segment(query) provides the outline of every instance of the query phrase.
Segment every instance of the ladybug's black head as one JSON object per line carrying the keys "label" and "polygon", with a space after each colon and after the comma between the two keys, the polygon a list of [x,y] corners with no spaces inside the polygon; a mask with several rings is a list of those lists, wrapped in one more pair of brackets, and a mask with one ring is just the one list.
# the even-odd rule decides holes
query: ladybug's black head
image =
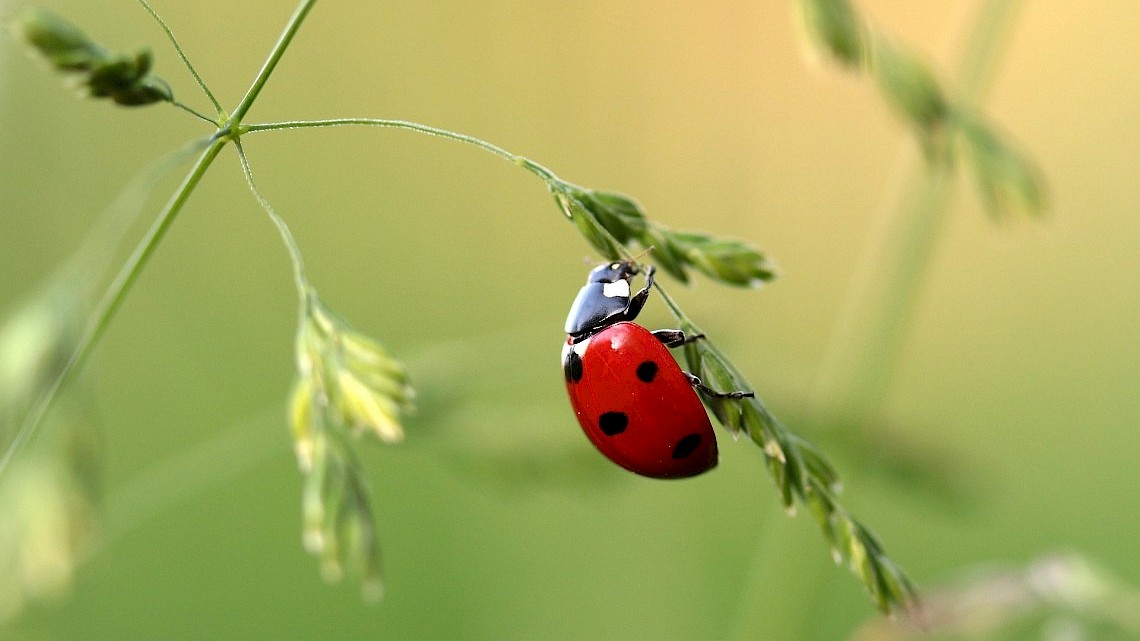
{"label": "ladybug's black head", "polygon": [[633,263],[625,261],[615,261],[595,267],[589,274],[586,285],[581,288],[573,303],[565,325],[566,333],[576,340],[582,340],[612,324],[625,320],[633,320],[644,301],[644,295],[635,308],[631,310],[631,293],[630,280],[640,272]]}
{"label": "ladybug's black head", "polygon": [[622,280],[628,281],[639,272],[637,268],[633,263],[625,261],[617,261],[600,265],[592,270],[589,275],[587,281],[589,283],[612,283]]}

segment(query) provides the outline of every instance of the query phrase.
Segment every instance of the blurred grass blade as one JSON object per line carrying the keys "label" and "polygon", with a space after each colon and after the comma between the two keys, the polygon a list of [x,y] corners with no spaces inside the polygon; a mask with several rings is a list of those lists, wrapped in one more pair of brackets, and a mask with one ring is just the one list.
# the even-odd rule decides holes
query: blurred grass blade
{"label": "blurred grass blade", "polygon": [[984,124],[974,117],[958,116],[959,126],[986,209],[993,217],[1001,217],[1012,212],[1020,212],[1032,215],[1040,214],[1046,206],[1043,180],[1038,169],[1024,156],[1015,151]]}
{"label": "blurred grass blade", "polygon": [[144,49],[133,55],[116,55],[90,39],[82,30],[48,10],[28,7],[14,16],[9,23],[10,32],[27,44],[58,71],[74,75],[92,98],[108,98],[122,106],[139,106],[173,101],[172,92],[166,82],[150,74],[152,63],[151,53]]}
{"label": "blurred grass blade", "polygon": [[6,445],[34,402],[59,376],[65,364],[77,347],[83,328],[83,314],[90,289],[82,282],[60,282],[43,292],[9,317],[0,329],[0,418],[3,422]]}
{"label": "blurred grass blade", "polygon": [[67,398],[58,403],[47,421],[50,429],[17,457],[13,456],[16,448],[31,433],[22,429],[29,412],[55,382],[74,350],[81,334],[88,294],[87,278],[60,282],[43,291],[11,316],[0,329],[0,434],[5,452],[0,488],[0,627],[21,612],[28,603],[62,596],[70,589],[76,572],[93,548],[98,527],[99,469],[98,444],[94,427],[73,404],[77,389],[73,385]]}
{"label": "blurred grass blade", "polygon": [[867,43],[868,35],[860,18],[847,0],[800,0],[799,6],[805,32],[813,44],[843,66],[853,68],[861,68],[866,64],[868,47]]}
{"label": "blurred grass blade", "polygon": [[[880,619],[868,621],[851,638],[860,641],[902,641],[939,638],[1002,639],[1017,636],[1028,638],[1118,639],[1135,638],[1140,634],[1140,588],[1123,580],[1078,553],[1061,553],[1042,556],[1021,567],[985,565],[965,569],[960,580],[930,589],[916,618],[909,621],[896,622]],[[1066,634],[1059,637],[1049,633],[1058,620],[1065,621]],[[889,584],[896,576],[884,574],[885,590],[895,588]]]}
{"label": "blurred grass blade", "polygon": [[986,2],[979,9],[976,41],[958,94],[953,98],[916,53],[895,43],[888,35],[869,27],[849,0],[799,0],[805,35],[813,46],[850,70],[870,73],[876,80],[885,99],[914,129],[929,161],[951,164],[957,151],[951,143],[954,134],[961,133],[966,153],[972,163],[978,187],[988,212],[997,218],[1014,211],[1037,215],[1046,207],[1046,201],[1043,177],[1029,158],[1018,152],[970,112],[988,65],[982,61],[993,56],[993,42],[1012,13],[1010,3]]}
{"label": "blurred grass blade", "polygon": [[925,63],[914,54],[895,45],[884,38],[880,37],[874,41],[872,70],[890,104],[918,129],[928,143],[944,130],[951,108],[942,88]]}
{"label": "blurred grass blade", "polygon": [[[54,444],[50,447],[40,447],[15,461],[0,486],[0,572],[0,628],[14,618],[30,603],[62,597],[71,589],[76,572],[92,552],[98,529],[97,498],[87,480],[76,471],[83,469],[72,456],[91,456],[89,451],[82,452],[67,448],[57,449]],[[61,435],[88,428],[60,424],[60,420],[53,418],[55,433]]]}
{"label": "blurred grass blade", "polygon": [[104,49],[93,41],[80,29],[46,9],[27,7],[9,19],[8,26],[14,36],[28,44],[41,56],[58,70],[68,72],[80,72],[89,71],[110,59],[111,55]]}

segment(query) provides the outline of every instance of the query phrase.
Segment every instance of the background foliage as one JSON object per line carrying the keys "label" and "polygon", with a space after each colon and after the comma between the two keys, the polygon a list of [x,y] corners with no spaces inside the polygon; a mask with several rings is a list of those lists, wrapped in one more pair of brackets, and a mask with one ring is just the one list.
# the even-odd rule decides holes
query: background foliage
{"label": "background foliage", "polygon": [[[381,606],[363,606],[352,588],[329,589],[317,579],[298,539],[298,480],[283,415],[291,379],[295,301],[286,256],[228,154],[208,176],[112,326],[89,368],[103,459],[103,542],[62,606],[35,607],[12,630],[16,638],[309,638],[326,632],[394,638],[591,639],[746,637],[757,620],[764,639],[835,639],[874,615],[856,583],[829,563],[810,518],[784,519],[756,448],[725,439],[717,472],[682,484],[642,481],[613,468],[588,448],[566,406],[556,361],[564,313],[585,272],[586,245],[563,223],[540,182],[474,150],[398,132],[342,129],[260,135],[245,142],[261,186],[293,228],[323,299],[406,361],[420,394],[404,445],[365,448],[385,555],[386,597]],[[470,133],[536,159],[575,183],[632,194],[663,224],[752,238],[777,262],[782,279],[758,292],[697,284],[671,292],[745,372],[785,422],[807,428],[816,376],[861,248],[897,189],[899,155],[914,143],[868,81],[808,64],[787,3],[732,2],[711,7],[631,3],[338,3],[325,0],[308,21],[249,120],[362,116],[403,117]],[[1123,0],[1073,8],[1064,2],[1025,3],[1011,32],[985,111],[1032,153],[1050,179],[1051,218],[993,226],[965,177],[931,269],[886,409],[891,422],[880,446],[844,457],[841,433],[816,437],[837,459],[852,505],[920,584],[938,583],[979,562],[1024,563],[1058,549],[1077,551],[1140,583],[1135,495],[1140,344],[1133,335],[1140,307],[1136,168],[1135,11]],[[0,300],[9,310],[79,244],[100,211],[144,164],[204,132],[199,123],[168,107],[130,113],[62,96],[56,81],[6,38],[0,41]],[[223,104],[235,103],[293,4],[249,1],[222,14],[207,2],[158,6]],[[869,0],[860,3],[877,25],[929,54],[935,69],[951,67],[973,3]],[[205,106],[146,14],[131,2],[44,2],[107,43],[151,45],[178,98]],[[947,482],[933,486],[886,474],[873,457],[888,446],[920,457]],[[660,303],[650,303],[643,321],[662,327],[672,322]]]}

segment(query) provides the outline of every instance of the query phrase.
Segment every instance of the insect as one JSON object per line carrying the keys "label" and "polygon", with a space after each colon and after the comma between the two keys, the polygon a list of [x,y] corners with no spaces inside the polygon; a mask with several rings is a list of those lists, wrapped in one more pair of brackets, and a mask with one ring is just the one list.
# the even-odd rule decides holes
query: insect
{"label": "insect", "polygon": [[627,261],[617,261],[594,267],[572,305],[564,328],[568,336],[562,352],[562,364],[570,401],[585,434],[602,454],[629,471],[652,478],[682,478],[698,475],[716,466],[719,452],[709,418],[694,388],[710,396],[736,398],[754,396],[753,392],[714,392],[679,366],[667,350],[704,337],[700,335],[686,336],[682,330],[667,329],[651,331],[633,322],[647,301],[653,283],[654,267],[646,268],[644,288],[631,296],[631,279],[639,273],[636,265]]}

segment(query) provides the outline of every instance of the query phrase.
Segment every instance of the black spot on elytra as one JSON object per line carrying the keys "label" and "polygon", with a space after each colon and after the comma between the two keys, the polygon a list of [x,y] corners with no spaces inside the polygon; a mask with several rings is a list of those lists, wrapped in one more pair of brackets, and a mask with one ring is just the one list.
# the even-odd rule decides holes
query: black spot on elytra
{"label": "black spot on elytra", "polygon": [[672,459],[682,459],[687,457],[693,453],[701,443],[701,436],[695,433],[684,436],[678,441],[674,447],[672,455]]}
{"label": "black spot on elytra", "polygon": [[583,373],[583,365],[581,357],[572,348],[564,361],[564,374],[567,381],[571,383],[577,383],[582,379]]}
{"label": "black spot on elytra", "polygon": [[601,415],[599,419],[599,426],[602,432],[608,436],[614,436],[623,433],[628,425],[628,416],[621,412],[606,412]]}
{"label": "black spot on elytra", "polygon": [[659,367],[654,361],[646,360],[639,365],[636,370],[636,374],[638,379],[644,382],[649,383],[653,381],[658,371]]}

